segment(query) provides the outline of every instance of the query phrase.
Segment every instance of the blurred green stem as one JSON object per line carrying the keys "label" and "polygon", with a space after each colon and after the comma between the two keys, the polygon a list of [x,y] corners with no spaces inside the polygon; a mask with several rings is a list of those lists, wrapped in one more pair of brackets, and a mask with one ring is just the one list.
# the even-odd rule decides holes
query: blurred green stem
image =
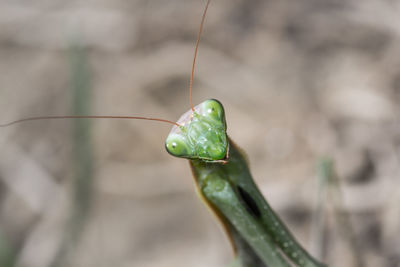
{"label": "blurred green stem", "polygon": [[12,247],[7,237],[4,232],[0,229],[0,266],[5,267],[11,267],[15,265],[15,252]]}
{"label": "blurred green stem", "polygon": [[364,260],[356,239],[349,215],[345,208],[344,201],[344,197],[341,189],[340,180],[335,170],[333,160],[328,157],[323,157],[318,160],[317,167],[317,171],[318,193],[315,213],[314,215],[312,227],[313,231],[313,241],[317,255],[323,258],[324,250],[323,252],[324,238],[324,215],[327,203],[326,198],[329,197],[329,199],[332,204],[334,212],[334,217],[337,223],[340,233],[347,242],[354,257],[354,266],[359,267],[365,266]]}
{"label": "blurred green stem", "polygon": [[[93,160],[91,138],[91,125],[90,120],[84,119],[73,120],[73,161],[74,171],[73,196],[71,214],[62,244],[51,266],[53,267],[62,266],[70,247],[77,243],[83,229],[91,207],[93,176]],[[71,47],[70,57],[71,73],[71,86],[73,91],[72,104],[73,115],[82,115],[89,114],[90,108],[91,91],[90,74],[85,49],[81,46],[76,44]]]}

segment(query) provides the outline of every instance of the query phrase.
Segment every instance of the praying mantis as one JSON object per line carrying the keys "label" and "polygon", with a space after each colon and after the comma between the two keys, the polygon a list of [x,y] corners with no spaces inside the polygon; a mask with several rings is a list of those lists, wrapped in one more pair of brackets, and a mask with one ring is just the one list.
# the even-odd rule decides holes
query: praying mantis
{"label": "praying mantis", "polygon": [[195,49],[190,82],[190,103],[191,109],[187,112],[176,122],[169,120],[149,117],[131,116],[95,116],[85,115],[63,116],[45,116],[25,118],[1,125],[3,127],[10,126],[14,124],[28,121],[48,119],[76,119],[87,118],[132,119],[157,121],[172,124],[173,127],[165,142],[166,151],[173,156],[188,159],[191,167],[198,194],[214,213],[223,226],[235,252],[235,266],[249,267],[274,266],[279,267],[288,266],[292,263],[298,266],[315,267],[325,266],[310,255],[297,241],[269,205],[254,182],[249,170],[246,158],[241,150],[227,135],[227,125],[224,108],[219,100],[211,99],[194,106],[192,100],[192,89],[197,52],[206,14],[210,1],[208,0],[203,15]]}

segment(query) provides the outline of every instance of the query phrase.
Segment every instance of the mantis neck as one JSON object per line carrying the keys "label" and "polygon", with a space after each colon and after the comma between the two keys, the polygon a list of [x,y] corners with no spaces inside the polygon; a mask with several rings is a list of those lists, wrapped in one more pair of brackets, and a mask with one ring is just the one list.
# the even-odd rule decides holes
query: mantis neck
{"label": "mantis neck", "polygon": [[[276,267],[289,266],[286,259],[280,254],[283,253],[298,266],[313,267],[321,267],[326,265],[320,263],[309,254],[296,240],[262,195],[251,175],[244,155],[236,145],[229,138],[229,160],[227,164],[206,162],[199,160],[189,160],[193,173],[199,195],[218,218],[227,233],[233,247],[238,256],[246,255],[246,259],[242,261],[242,266],[263,266],[260,262],[271,264]],[[251,265],[243,265],[250,258]]]}

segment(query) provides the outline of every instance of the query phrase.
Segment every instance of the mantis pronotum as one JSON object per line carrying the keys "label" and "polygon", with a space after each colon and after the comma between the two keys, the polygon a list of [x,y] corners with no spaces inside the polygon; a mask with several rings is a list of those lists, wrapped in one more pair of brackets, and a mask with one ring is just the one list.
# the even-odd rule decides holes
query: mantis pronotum
{"label": "mantis pronotum", "polygon": [[269,206],[253,181],[248,168],[246,160],[241,151],[226,134],[226,125],[224,109],[220,101],[210,99],[194,107],[192,100],[192,88],[197,52],[205,17],[210,0],[208,0],[203,15],[195,49],[190,84],[190,101],[191,109],[187,112],[176,122],[168,120],[155,118],[132,116],[90,116],[86,115],[66,116],[45,116],[25,118],[1,125],[6,126],[26,121],[49,119],[84,118],[100,118],[135,119],[159,121],[172,124],[173,128],[166,141],[166,149],[171,155],[189,159],[199,194],[215,213],[222,223],[230,239],[237,256],[235,263],[242,267],[259,266],[290,266],[289,260],[299,266],[324,266],[307,253],[300,245]]}

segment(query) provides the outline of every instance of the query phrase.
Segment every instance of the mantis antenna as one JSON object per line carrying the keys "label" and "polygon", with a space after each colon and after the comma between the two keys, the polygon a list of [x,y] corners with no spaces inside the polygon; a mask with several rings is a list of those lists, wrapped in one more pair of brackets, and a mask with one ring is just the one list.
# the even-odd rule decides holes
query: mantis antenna
{"label": "mantis antenna", "polygon": [[193,112],[195,111],[194,108],[192,98],[192,92],[194,73],[195,66],[197,55],[199,44],[201,38],[201,34],[203,30],[203,27],[207,11],[209,4],[211,0],[208,0],[206,4],[206,6],[203,13],[199,31],[198,34],[196,43],[195,48],[194,56],[193,61],[191,74],[190,81],[190,102],[191,108]]}
{"label": "mantis antenna", "polygon": [[40,120],[57,119],[110,119],[131,119],[146,120],[163,122],[175,125],[179,127],[182,126],[177,123],[172,121],[163,119],[146,117],[130,116],[98,116],[96,115],[92,116],[88,116],[85,115],[81,116],[47,116],[29,117],[12,121],[4,124],[0,124],[0,127],[6,127],[19,123],[30,121]]}
{"label": "mantis antenna", "polygon": [[[43,120],[58,119],[129,119],[146,120],[163,122],[171,124],[180,127],[181,125],[176,122],[164,119],[147,117],[131,116],[119,116],[97,115],[92,116],[86,115],[80,116],[43,116],[29,117],[16,120],[4,124],[0,124],[0,127],[7,127],[16,124],[29,121]],[[197,38],[194,55],[190,80],[190,103],[192,111],[195,112],[192,99],[192,91],[195,65],[196,61],[199,44],[207,11],[209,5],[211,0],[207,0],[206,6],[203,13],[201,22],[200,27]]]}

